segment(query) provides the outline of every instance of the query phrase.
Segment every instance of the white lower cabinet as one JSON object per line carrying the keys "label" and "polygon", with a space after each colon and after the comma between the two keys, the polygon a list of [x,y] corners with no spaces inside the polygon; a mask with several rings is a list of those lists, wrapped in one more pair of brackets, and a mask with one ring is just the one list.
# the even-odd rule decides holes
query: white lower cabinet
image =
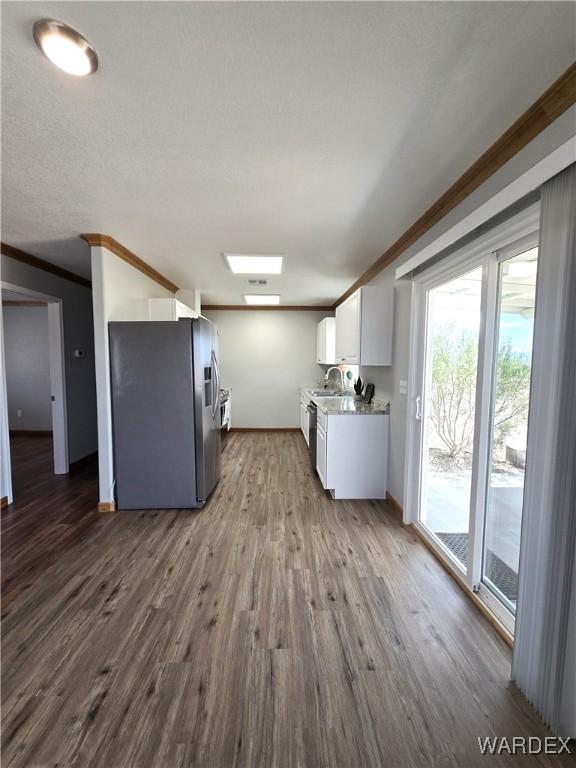
{"label": "white lower cabinet", "polygon": [[326,433],[320,424],[318,423],[316,437],[317,441],[316,446],[316,468],[321,482],[324,488],[326,488],[326,460],[327,444]]}
{"label": "white lower cabinet", "polygon": [[338,414],[326,415],[319,410],[317,432],[317,469],[320,480],[324,488],[330,491],[333,499],[382,499],[386,498],[387,479],[389,414],[360,415],[342,415]]}

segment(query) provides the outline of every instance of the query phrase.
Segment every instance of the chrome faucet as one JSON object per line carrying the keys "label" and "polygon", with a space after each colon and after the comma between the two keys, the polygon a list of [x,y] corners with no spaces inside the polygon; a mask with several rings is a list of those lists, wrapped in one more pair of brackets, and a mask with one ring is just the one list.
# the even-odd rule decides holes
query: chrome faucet
{"label": "chrome faucet", "polygon": [[324,380],[325,384],[328,382],[331,371],[337,370],[340,375],[340,389],[343,390],[345,389],[344,376],[344,372],[337,366],[331,366],[326,372],[324,376]]}

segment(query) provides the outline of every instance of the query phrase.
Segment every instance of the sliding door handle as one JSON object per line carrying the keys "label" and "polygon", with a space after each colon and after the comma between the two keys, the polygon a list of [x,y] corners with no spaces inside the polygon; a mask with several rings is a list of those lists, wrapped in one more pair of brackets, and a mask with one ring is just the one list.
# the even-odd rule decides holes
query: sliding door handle
{"label": "sliding door handle", "polygon": [[423,420],[422,419],[422,405],[421,398],[422,397],[418,396],[415,399],[415,419],[419,421]]}

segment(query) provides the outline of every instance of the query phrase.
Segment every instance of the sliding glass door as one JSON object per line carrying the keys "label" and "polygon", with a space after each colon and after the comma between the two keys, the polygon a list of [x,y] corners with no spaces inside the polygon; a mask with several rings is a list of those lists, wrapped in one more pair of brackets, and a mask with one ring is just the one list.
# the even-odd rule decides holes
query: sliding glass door
{"label": "sliding glass door", "polygon": [[500,262],[499,267],[494,374],[490,419],[490,452],[488,458],[487,485],[482,560],[482,584],[514,615],[517,597],[520,538],[523,502],[527,436],[538,251],[535,247]]}
{"label": "sliding glass door", "polygon": [[477,370],[481,307],[482,268],[478,268],[467,274],[454,278],[431,289],[428,294],[428,315],[426,349],[426,381],[424,435],[425,449],[422,456],[423,478],[420,517],[423,524],[434,534],[458,567],[465,570],[467,566],[472,472],[472,447],[474,434]]}
{"label": "sliding glass door", "polygon": [[523,502],[538,254],[537,243],[537,215],[533,215],[520,235],[519,227],[503,233],[499,244],[497,231],[487,238],[485,249],[479,241],[414,281],[412,358],[410,378],[411,410],[408,442],[406,491],[408,515],[445,560],[509,627],[513,629],[518,583],[518,569]]}

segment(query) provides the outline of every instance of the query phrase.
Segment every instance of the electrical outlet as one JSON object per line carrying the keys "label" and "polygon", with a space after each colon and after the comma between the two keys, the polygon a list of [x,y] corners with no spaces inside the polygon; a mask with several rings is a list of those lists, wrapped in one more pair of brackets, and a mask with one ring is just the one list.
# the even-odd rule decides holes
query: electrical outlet
{"label": "electrical outlet", "polygon": [[23,410],[19,409],[17,411],[17,417],[20,418],[22,417],[22,411]]}
{"label": "electrical outlet", "polygon": [[407,393],[408,382],[405,380],[400,380],[402,381],[399,381],[399,393],[404,395],[408,394]]}

